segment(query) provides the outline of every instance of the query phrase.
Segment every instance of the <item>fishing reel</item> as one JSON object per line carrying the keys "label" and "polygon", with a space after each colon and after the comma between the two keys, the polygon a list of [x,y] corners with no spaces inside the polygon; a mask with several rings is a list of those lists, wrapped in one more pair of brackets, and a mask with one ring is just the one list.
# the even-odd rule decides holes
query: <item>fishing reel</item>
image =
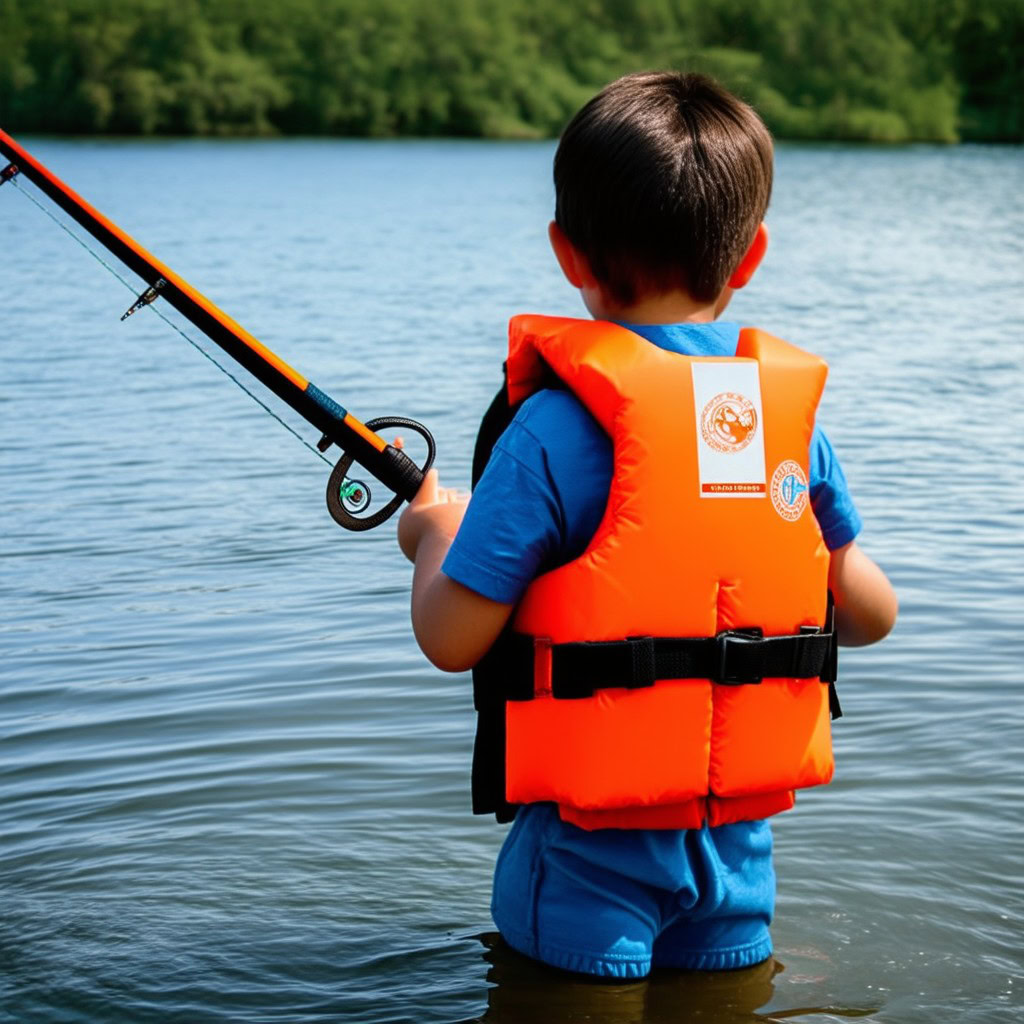
{"label": "fishing reel", "polygon": [[[427,447],[427,456],[422,466],[418,466],[399,448],[389,445],[379,452],[374,450],[372,473],[395,493],[394,497],[377,511],[365,516],[358,515],[370,506],[372,494],[366,482],[348,477],[348,471],[357,456],[353,452],[344,451],[333,469],[328,482],[326,496],[328,509],[333,519],[343,528],[353,531],[364,531],[372,529],[387,521],[401,506],[403,502],[411,500],[418,491],[424,476],[433,464],[436,452],[434,439],[427,428],[415,420],[397,416],[387,416],[367,420],[365,426],[374,432],[390,428],[399,428],[413,431],[422,437]],[[370,462],[369,458],[360,456],[362,462]]]}

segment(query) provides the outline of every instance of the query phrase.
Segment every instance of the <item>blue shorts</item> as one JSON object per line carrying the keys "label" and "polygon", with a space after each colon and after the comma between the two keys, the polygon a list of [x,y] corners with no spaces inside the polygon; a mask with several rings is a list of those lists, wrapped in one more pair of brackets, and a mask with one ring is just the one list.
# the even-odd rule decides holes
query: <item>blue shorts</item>
{"label": "blue shorts", "polygon": [[585,830],[561,821],[553,804],[536,804],[521,808],[500,852],[495,871],[492,912],[495,923],[508,945],[526,955],[562,969],[607,977],[634,978],[646,976],[653,966],[714,971],[746,967],[768,958],[772,952],[769,929],[774,907],[775,885],[770,824],[764,820],[696,830]]}

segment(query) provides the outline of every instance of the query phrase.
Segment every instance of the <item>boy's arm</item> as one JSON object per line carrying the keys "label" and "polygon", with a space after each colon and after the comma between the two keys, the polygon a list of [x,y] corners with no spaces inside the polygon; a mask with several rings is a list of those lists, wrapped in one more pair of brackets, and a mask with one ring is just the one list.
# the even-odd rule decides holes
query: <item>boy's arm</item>
{"label": "boy's arm", "polygon": [[491,647],[510,616],[514,606],[490,600],[451,579],[440,570],[465,512],[469,500],[453,489],[439,487],[437,473],[431,469],[417,495],[403,512],[398,524],[398,540],[403,552],[415,565],[412,588],[412,623],[417,642],[430,661],[439,669],[455,672],[471,668]]}
{"label": "boy's arm", "polygon": [[858,546],[854,540],[831,552],[829,586],[835,601],[836,624],[840,643],[846,646],[862,646],[877,642],[888,634],[897,619],[898,601],[890,582],[879,567]]}
{"label": "boy's arm", "polygon": [[828,585],[834,596],[839,643],[848,646],[861,646],[879,641],[893,628],[898,608],[897,598],[885,574],[854,542],[861,529],[861,520],[850,495],[845,475],[828,439],[820,428],[815,427],[811,442],[809,471],[812,507],[831,555]]}

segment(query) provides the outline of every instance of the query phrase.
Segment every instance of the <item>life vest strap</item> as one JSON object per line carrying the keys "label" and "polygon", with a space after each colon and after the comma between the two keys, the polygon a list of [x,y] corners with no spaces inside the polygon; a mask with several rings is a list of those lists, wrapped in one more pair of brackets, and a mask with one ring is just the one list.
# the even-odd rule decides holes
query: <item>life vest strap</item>
{"label": "life vest strap", "polygon": [[707,638],[670,638],[636,637],[621,641],[556,644],[551,645],[552,663],[551,693],[558,699],[576,699],[590,697],[596,689],[611,687],[639,688],[653,685],[657,679],[708,679],[720,685],[756,685],[766,678],[819,678],[824,682],[834,681],[834,648],[837,635],[818,631],[764,638],[757,629],[725,631]]}
{"label": "life vest strap", "polygon": [[[825,628],[803,627],[798,634],[764,637],[759,628],[723,631],[713,637],[632,637],[619,641],[555,643],[513,632],[503,651],[502,676],[511,684],[502,695],[505,700],[527,700],[535,697],[535,690],[523,681],[532,679],[542,648],[550,650],[550,693],[557,699],[585,699],[601,688],[642,688],[652,686],[658,680],[681,679],[708,679],[719,685],[755,685],[767,678],[816,678],[833,685],[837,674],[838,647],[831,606]],[[832,711],[839,710],[835,700]]]}

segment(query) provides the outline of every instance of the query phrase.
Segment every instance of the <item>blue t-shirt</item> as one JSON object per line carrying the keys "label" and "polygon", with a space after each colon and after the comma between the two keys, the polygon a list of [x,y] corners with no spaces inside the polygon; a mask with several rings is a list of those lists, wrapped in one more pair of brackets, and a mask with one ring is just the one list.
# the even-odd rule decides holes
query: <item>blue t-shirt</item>
{"label": "blue t-shirt", "polygon": [[[533,578],[582,554],[605,511],[613,470],[612,444],[608,436],[569,390],[542,390],[525,401],[495,447],[442,567],[444,574],[485,597],[504,603],[516,603]],[[705,827],[686,838],[686,830],[632,830],[613,843],[599,833],[583,833],[564,823],[557,823],[571,841],[586,845],[589,859],[614,875],[635,879],[656,879],[658,889],[685,889],[688,879],[736,844],[755,843],[766,827],[757,821],[709,829]],[[812,507],[830,551],[844,545],[856,537],[862,525],[849,495],[844,474],[825,435],[816,428],[810,445],[809,485]],[[695,356],[733,356],[738,343],[739,326],[732,323],[684,324],[627,327],[662,349]],[[774,893],[774,874],[769,857],[745,860],[747,875],[735,884],[760,894],[761,902],[770,909]],[[519,896],[495,886],[494,909],[496,921]],[[545,804],[522,807],[517,818],[520,834],[526,822],[544,816]],[[538,851],[516,849],[518,859],[532,864]]]}

